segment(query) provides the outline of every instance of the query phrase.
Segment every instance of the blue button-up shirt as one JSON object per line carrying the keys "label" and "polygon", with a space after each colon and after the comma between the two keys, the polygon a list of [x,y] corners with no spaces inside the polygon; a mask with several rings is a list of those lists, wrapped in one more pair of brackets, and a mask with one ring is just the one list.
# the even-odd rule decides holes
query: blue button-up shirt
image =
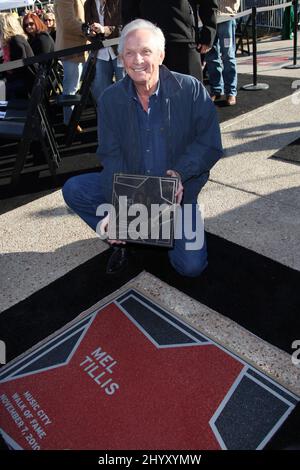
{"label": "blue button-up shirt", "polygon": [[148,110],[144,110],[140,102],[134,86],[132,83],[132,97],[136,104],[137,116],[139,124],[141,153],[140,164],[140,174],[155,176],[165,176],[167,169],[167,147],[166,143],[165,130],[163,126],[163,118],[160,87],[159,83],[156,92],[151,95],[149,99]]}

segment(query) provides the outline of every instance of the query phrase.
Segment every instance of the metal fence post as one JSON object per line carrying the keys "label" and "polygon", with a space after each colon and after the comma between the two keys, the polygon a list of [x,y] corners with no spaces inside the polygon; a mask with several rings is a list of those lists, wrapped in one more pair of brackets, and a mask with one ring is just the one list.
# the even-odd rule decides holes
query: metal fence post
{"label": "metal fence post", "polygon": [[265,83],[257,83],[257,29],[256,25],[257,11],[256,7],[252,7],[252,31],[253,53],[253,83],[249,84],[243,86],[242,89],[248,91],[265,90],[269,88],[269,85]]}

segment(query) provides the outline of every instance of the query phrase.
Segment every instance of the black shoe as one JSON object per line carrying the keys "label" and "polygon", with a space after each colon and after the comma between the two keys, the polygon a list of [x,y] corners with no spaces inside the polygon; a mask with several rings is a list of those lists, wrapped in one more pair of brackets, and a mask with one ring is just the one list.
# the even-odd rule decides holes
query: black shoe
{"label": "black shoe", "polygon": [[109,259],[107,265],[106,270],[106,274],[113,275],[118,274],[125,270],[129,263],[128,249],[124,247],[114,247],[113,250],[114,250]]}

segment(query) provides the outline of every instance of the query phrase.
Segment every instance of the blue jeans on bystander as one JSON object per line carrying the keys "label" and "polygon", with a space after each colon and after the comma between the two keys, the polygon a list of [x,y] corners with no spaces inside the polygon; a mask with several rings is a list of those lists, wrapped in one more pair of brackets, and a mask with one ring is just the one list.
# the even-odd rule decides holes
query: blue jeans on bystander
{"label": "blue jeans on bystander", "polygon": [[[75,62],[67,60],[62,61],[64,74],[63,81],[63,95],[75,95],[79,87],[80,80],[82,73],[84,64],[80,62]],[[66,126],[69,122],[72,112],[73,107],[69,106],[63,108],[64,123]]]}
{"label": "blue jeans on bystander", "polygon": [[236,46],[235,41],[236,20],[230,20],[217,24],[217,30],[215,40],[212,48],[205,56],[209,78],[209,81],[212,95],[217,95],[237,96],[237,80],[236,57],[235,50]]}
{"label": "blue jeans on bystander", "polygon": [[118,65],[118,58],[107,60],[97,59],[96,64],[96,71],[94,80],[92,84],[92,93],[96,103],[102,93],[107,87],[113,83],[113,77],[117,81],[123,78],[124,74],[124,70],[123,67]]}

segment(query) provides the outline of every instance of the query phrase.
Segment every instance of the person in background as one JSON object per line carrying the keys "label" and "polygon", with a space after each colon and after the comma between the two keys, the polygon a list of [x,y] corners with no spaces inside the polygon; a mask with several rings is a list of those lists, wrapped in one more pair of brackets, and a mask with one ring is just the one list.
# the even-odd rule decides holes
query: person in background
{"label": "person in background", "polygon": [[[182,235],[175,240],[173,248],[168,251],[170,263],[177,272],[184,276],[194,277],[200,275],[207,265],[207,255],[203,224],[200,220],[200,210],[197,202],[199,192],[208,179],[209,171],[222,155],[222,148],[220,132],[216,110],[204,86],[194,77],[169,71],[162,63],[164,58],[165,39],[161,30],[149,21],[138,19],[124,26],[121,33],[119,52],[127,74],[124,78],[106,89],[99,98],[98,115],[98,138],[99,144],[97,152],[103,168],[102,172],[85,174],[69,179],[63,188],[63,195],[66,202],[91,228],[106,232],[110,218],[98,215],[97,210],[100,205],[111,201],[114,174],[119,172],[140,175],[177,177],[179,181],[176,202],[182,206],[183,217],[178,219],[179,226],[183,228]],[[106,268],[108,274],[116,274],[126,267],[126,247],[121,245],[114,250]],[[194,231],[189,241],[193,243],[196,237],[202,238],[200,244],[188,249],[187,242],[189,229]],[[109,243],[116,245],[117,240],[110,240]]]}
{"label": "person in background", "polygon": [[[56,22],[56,33],[55,50],[60,50],[85,45],[87,40],[82,30],[82,25],[84,22],[84,6],[85,0],[55,0],[54,7]],[[63,80],[63,94],[68,95],[74,95],[79,87],[81,77],[84,63],[86,59],[86,53],[80,53],[72,56],[68,56],[62,59],[64,75]],[[71,117],[72,107],[63,107],[64,123],[67,126]],[[83,131],[79,126],[76,131]]]}
{"label": "person in background", "polygon": [[[0,13],[0,41],[3,54],[3,61],[7,62],[19,59],[25,59],[34,55],[32,50],[27,40],[27,36],[24,31],[17,17],[11,13]],[[26,67],[19,68],[7,71],[5,75],[6,81],[6,99],[26,99],[32,88],[35,77],[33,69]]]}
{"label": "person in background", "polygon": [[207,53],[205,57],[209,80],[212,100],[215,101],[226,95],[226,102],[228,106],[232,106],[236,104],[237,88],[236,46],[235,37],[236,21],[232,16],[238,12],[240,5],[240,0],[219,0],[219,4],[217,30],[215,40],[212,49]]}
{"label": "person in background", "polygon": [[[166,38],[166,47],[164,63],[170,70],[190,75],[202,81],[202,74],[201,55],[207,52],[213,44],[216,28],[216,14],[218,7],[218,0],[150,0],[126,0],[122,2],[122,17],[124,25],[136,18],[142,18],[147,19],[161,28]],[[200,18],[203,25],[200,32],[198,26],[198,17]]]}
{"label": "person in background", "polygon": [[45,13],[53,13],[54,15],[54,7],[52,3],[47,3],[49,4],[44,5],[45,11]]}
{"label": "person in background", "polygon": [[48,34],[46,25],[42,21],[35,13],[29,13],[24,16],[23,21],[23,27],[24,31],[28,36],[28,41],[35,55],[52,52],[54,51],[54,42],[50,35]]}
{"label": "person in background", "polygon": [[47,11],[44,13],[43,20],[43,21],[47,28],[47,30],[49,34],[52,38],[55,43],[56,37],[56,29],[55,14],[52,12]]}
{"label": "person in background", "polygon": [[[91,25],[92,32],[95,34],[100,34],[104,35],[105,39],[111,39],[119,36],[121,28],[121,0],[86,0],[84,8],[85,10],[85,21]],[[114,82],[120,80],[124,75],[123,67],[117,57],[117,46],[105,47],[99,50],[97,56],[95,78],[92,85],[92,92],[95,100],[97,101],[103,91],[106,88]]]}

